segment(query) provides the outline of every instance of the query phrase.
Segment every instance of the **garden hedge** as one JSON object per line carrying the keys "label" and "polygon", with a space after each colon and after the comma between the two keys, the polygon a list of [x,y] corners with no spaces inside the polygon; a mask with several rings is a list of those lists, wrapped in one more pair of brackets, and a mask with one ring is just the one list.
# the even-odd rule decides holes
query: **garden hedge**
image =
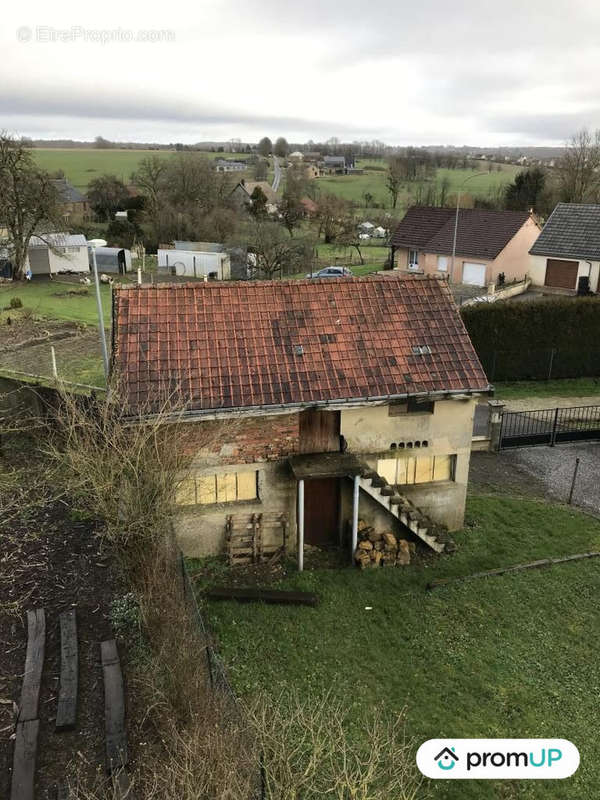
{"label": "garden hedge", "polygon": [[461,308],[461,316],[490,381],[584,377],[600,375],[600,297],[565,297],[533,301],[499,302],[495,304],[479,304]]}

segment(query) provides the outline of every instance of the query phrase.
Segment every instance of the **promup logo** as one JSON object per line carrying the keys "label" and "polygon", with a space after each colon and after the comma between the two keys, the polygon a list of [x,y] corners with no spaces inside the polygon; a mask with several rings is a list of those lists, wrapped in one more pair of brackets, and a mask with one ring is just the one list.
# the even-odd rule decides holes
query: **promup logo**
{"label": "promup logo", "polygon": [[562,779],[574,774],[579,765],[579,751],[570,741],[559,739],[457,739],[449,741],[437,739],[425,742],[419,749],[417,755],[417,765],[422,774],[433,779]]}
{"label": "promup logo", "polygon": [[444,747],[438,754],[435,759],[440,769],[446,771],[453,769],[459,758],[455,753],[455,747]]}

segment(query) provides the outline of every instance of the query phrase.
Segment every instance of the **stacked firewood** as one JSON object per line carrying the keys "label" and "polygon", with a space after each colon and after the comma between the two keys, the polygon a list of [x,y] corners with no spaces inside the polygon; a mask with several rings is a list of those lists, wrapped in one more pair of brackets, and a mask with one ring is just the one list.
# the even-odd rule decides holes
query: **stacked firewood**
{"label": "stacked firewood", "polygon": [[355,560],[361,569],[383,566],[405,566],[410,564],[411,557],[415,552],[415,544],[398,536],[390,530],[381,532],[370,526],[363,520],[359,520],[358,527],[358,545],[354,555]]}

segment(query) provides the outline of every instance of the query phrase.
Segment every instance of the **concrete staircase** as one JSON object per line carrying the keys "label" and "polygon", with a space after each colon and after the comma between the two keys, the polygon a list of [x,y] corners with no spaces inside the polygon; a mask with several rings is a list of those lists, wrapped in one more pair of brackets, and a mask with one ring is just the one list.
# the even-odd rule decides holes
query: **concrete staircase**
{"label": "concrete staircase", "polygon": [[399,487],[391,485],[375,471],[366,466],[359,480],[360,488],[382,506],[390,514],[411,530],[415,535],[437,553],[453,551],[456,546],[445,528],[432,520],[419,509],[407,498],[400,494]]}

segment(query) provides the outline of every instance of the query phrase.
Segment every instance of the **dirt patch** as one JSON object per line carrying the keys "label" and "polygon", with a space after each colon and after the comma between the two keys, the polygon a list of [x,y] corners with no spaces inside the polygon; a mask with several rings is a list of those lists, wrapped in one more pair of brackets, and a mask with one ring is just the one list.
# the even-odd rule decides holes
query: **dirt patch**
{"label": "dirt patch", "polygon": [[[90,779],[104,767],[104,726],[103,689],[99,642],[113,636],[110,620],[110,610],[113,599],[124,593],[113,558],[102,547],[97,523],[83,519],[61,500],[53,500],[49,494],[37,507],[23,510],[20,516],[0,526],[0,597],[0,699],[0,744],[3,796],[8,796],[12,758],[12,735],[14,728],[14,704],[19,702],[27,639],[25,610],[42,607],[46,614],[46,649],[39,709],[40,725],[36,787],[36,798],[52,798],[56,782],[65,778],[68,764],[77,762],[84,775]],[[76,730],[58,734],[54,731],[60,671],[60,644],[59,613],[72,608],[77,611],[80,664],[80,687]]]}
{"label": "dirt patch", "polygon": [[5,313],[0,321],[0,352],[8,352],[25,347],[78,335],[83,330],[82,326],[72,322],[41,320],[29,314],[17,313]]}

